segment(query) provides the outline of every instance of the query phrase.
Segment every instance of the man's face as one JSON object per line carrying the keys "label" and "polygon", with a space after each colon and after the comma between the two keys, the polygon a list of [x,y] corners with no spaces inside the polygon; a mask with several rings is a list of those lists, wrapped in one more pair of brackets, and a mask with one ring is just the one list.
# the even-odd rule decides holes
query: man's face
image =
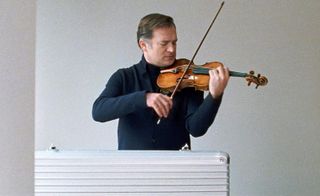
{"label": "man's face", "polygon": [[140,40],[140,47],[142,48],[146,61],[151,64],[155,65],[159,67],[165,67],[173,64],[176,58],[176,46],[177,40],[176,29],[173,27],[162,27],[164,28],[160,28],[154,29],[152,38],[148,40]]}

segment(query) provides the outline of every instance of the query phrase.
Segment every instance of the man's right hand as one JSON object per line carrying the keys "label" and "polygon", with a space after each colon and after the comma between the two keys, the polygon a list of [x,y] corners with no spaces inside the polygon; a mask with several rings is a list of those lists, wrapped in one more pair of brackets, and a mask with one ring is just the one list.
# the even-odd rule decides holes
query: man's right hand
{"label": "man's right hand", "polygon": [[147,106],[154,109],[154,110],[157,114],[159,118],[165,117],[165,119],[168,115],[172,107],[173,103],[171,98],[166,95],[164,95],[160,93],[146,93],[146,102]]}

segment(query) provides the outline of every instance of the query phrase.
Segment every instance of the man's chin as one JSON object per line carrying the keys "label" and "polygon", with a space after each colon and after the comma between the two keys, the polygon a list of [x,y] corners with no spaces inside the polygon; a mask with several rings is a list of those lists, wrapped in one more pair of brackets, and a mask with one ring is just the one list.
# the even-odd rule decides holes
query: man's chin
{"label": "man's chin", "polygon": [[164,67],[166,67],[171,65],[175,62],[175,58],[171,58],[173,59],[170,59],[166,61],[165,60]]}

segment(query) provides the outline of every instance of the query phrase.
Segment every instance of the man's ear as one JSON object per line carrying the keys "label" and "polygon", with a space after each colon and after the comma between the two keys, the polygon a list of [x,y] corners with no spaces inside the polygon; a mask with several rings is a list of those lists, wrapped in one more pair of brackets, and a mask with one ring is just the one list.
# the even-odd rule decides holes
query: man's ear
{"label": "man's ear", "polygon": [[146,41],[142,39],[140,39],[139,42],[139,47],[140,47],[142,51],[146,51],[147,45]]}

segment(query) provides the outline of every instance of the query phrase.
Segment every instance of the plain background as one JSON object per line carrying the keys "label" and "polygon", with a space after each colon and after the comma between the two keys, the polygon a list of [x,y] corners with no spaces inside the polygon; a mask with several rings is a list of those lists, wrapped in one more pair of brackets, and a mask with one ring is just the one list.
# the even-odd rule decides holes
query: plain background
{"label": "plain background", "polygon": [[0,196],[32,196],[34,188],[33,178],[34,152],[35,92],[35,50],[36,16],[36,0],[27,1],[13,0],[8,1],[2,0],[0,2],[0,123],[0,143],[1,147],[0,166]]}
{"label": "plain background", "polygon": [[[241,0],[228,0],[194,61],[199,65],[209,61],[219,61],[232,70],[247,72],[251,69],[268,77],[269,85],[254,90],[254,86],[247,87],[245,80],[240,78],[231,78],[224,95],[222,104],[214,124],[202,138],[192,138],[193,151],[226,151],[231,157],[231,195],[255,196],[260,195],[318,195],[320,191],[320,171],[318,167],[320,163],[320,132],[320,103],[319,80],[320,68],[320,1],[316,0],[303,1],[299,0]],[[120,68],[130,66],[140,60],[141,52],[137,46],[135,34],[140,18],[149,13],[158,12],[170,15],[175,19],[178,36],[178,57],[191,58],[204,33],[220,5],[222,1],[204,0],[195,1],[189,0],[152,0],[118,1],[98,0],[75,0],[61,1],[41,0],[37,2],[36,59],[36,93],[35,150],[45,150],[52,144],[63,150],[117,150],[117,120],[105,123],[97,123],[92,120],[91,113],[92,104],[103,89],[105,84],[113,72]]]}

